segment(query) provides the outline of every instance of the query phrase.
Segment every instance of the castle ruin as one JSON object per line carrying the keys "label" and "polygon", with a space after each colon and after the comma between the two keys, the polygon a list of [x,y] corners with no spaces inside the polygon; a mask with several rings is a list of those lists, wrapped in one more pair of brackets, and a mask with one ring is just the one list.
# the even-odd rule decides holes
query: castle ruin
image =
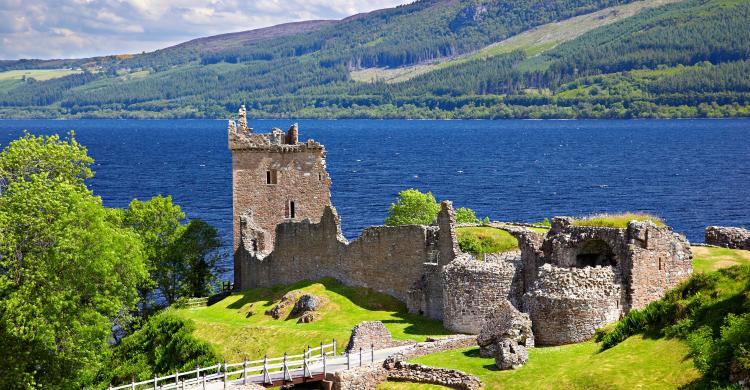
{"label": "castle ruin", "polygon": [[488,317],[500,310],[505,300],[530,317],[537,345],[556,345],[582,341],[591,337],[596,329],[617,320],[631,309],[643,307],[689,276],[692,271],[690,245],[682,236],[649,222],[632,221],[626,229],[577,226],[568,218],[554,218],[549,232],[543,234],[518,226],[496,225],[518,238],[519,251],[488,255],[482,261],[459,251],[454,212],[451,202],[443,201],[438,216],[432,225],[378,226],[367,228],[352,242],[341,234],[340,220],[330,201],[330,179],[326,170],[324,146],[312,140],[300,143],[296,124],[286,133],[278,129],[266,134],[255,134],[248,128],[244,106],[239,113],[239,123],[229,122],[229,147],[232,152],[235,290],[271,286],[332,277],[348,285],[366,287],[392,296],[405,302],[410,311],[443,321],[446,328],[456,332],[478,334]]}

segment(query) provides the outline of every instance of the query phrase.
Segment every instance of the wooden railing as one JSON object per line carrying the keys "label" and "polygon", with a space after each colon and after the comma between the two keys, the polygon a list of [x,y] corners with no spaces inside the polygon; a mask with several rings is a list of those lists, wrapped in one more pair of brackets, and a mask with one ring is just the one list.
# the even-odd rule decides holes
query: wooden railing
{"label": "wooden railing", "polygon": [[[124,389],[137,390],[152,389],[156,390],[183,389],[187,386],[202,384],[204,389],[207,382],[222,380],[226,389],[228,382],[233,381],[244,384],[255,383],[270,385],[276,382],[290,382],[297,378],[312,378],[314,374],[326,376],[327,370],[326,360],[336,356],[336,340],[329,344],[320,343],[318,347],[312,348],[308,346],[302,354],[294,355],[285,354],[281,357],[270,358],[266,357],[260,360],[246,361],[228,364],[226,362],[206,367],[198,367],[194,370],[183,372],[176,372],[170,375],[154,378],[138,382],[133,381],[129,384],[114,387],[110,385],[109,390],[119,390]],[[362,352],[360,351],[360,364],[362,364]],[[349,366],[349,358],[347,354],[347,366]]]}

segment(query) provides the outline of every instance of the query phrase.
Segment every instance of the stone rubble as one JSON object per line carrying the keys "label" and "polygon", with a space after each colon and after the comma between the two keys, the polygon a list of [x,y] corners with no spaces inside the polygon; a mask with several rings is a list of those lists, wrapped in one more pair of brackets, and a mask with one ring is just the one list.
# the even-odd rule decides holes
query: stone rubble
{"label": "stone rubble", "polygon": [[528,356],[526,349],[534,347],[534,336],[532,330],[532,324],[528,314],[519,312],[509,301],[504,300],[494,312],[488,316],[477,338],[477,343],[480,347],[480,357],[495,357],[498,368],[503,369],[517,368],[526,363]]}
{"label": "stone rubble", "polygon": [[750,250],[750,233],[747,229],[735,227],[709,226],[705,228],[705,243],[711,245],[733,249],[739,249]]}

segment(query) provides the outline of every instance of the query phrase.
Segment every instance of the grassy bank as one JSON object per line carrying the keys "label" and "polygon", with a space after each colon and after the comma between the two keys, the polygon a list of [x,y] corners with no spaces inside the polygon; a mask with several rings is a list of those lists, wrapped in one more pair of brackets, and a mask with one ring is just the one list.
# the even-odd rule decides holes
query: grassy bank
{"label": "grassy bank", "polygon": [[[440,322],[408,313],[404,304],[392,297],[363,288],[348,287],[332,279],[324,279],[316,282],[301,282],[290,286],[271,288],[258,288],[231,295],[207,307],[172,310],[179,316],[193,320],[196,326],[195,336],[212,344],[227,361],[238,361],[244,358],[261,358],[266,352],[271,356],[285,353],[299,353],[307,344],[336,339],[341,351],[346,346],[352,327],[361,321],[378,320],[383,322],[396,339],[410,339],[423,341],[426,336],[447,334]],[[275,319],[264,313],[276,305],[282,296],[291,290],[314,294],[324,302],[319,310],[320,318],[313,323],[297,324],[297,318]]]}
{"label": "grassy bank", "polygon": [[[476,347],[434,354],[415,359],[414,362],[432,366],[458,369],[477,376],[483,381],[487,389],[673,389],[697,380],[700,376],[688,356],[688,347],[678,340],[652,339],[636,336],[612,349],[599,353],[597,343],[591,342],[555,347],[534,348],[530,350],[528,363],[518,370],[502,371],[496,369],[493,358],[480,358]],[[386,383],[378,389],[423,389],[419,385],[408,383]]]}

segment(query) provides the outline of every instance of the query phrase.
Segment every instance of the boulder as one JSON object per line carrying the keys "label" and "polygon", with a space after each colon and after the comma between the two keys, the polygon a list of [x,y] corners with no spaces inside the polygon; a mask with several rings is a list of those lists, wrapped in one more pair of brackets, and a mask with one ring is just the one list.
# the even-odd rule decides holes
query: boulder
{"label": "boulder", "polygon": [[506,339],[515,341],[518,345],[529,348],[534,346],[534,338],[532,330],[532,325],[528,315],[519,311],[507,300],[503,299],[498,307],[487,317],[477,338],[477,342],[480,347],[480,355],[483,357],[492,357],[496,356],[498,343]]}
{"label": "boulder", "polygon": [[319,298],[311,294],[304,294],[297,300],[290,314],[290,317],[295,317],[302,316],[303,314],[317,310],[320,305],[321,301]]}
{"label": "boulder", "polygon": [[500,370],[517,369],[524,365],[528,360],[528,354],[526,347],[511,339],[504,339],[495,345],[495,359],[496,365]]}
{"label": "boulder", "polygon": [[288,307],[294,305],[299,294],[299,291],[290,291],[283,295],[278,304],[271,309],[265,312],[266,315],[269,315],[275,319],[280,319]]}

